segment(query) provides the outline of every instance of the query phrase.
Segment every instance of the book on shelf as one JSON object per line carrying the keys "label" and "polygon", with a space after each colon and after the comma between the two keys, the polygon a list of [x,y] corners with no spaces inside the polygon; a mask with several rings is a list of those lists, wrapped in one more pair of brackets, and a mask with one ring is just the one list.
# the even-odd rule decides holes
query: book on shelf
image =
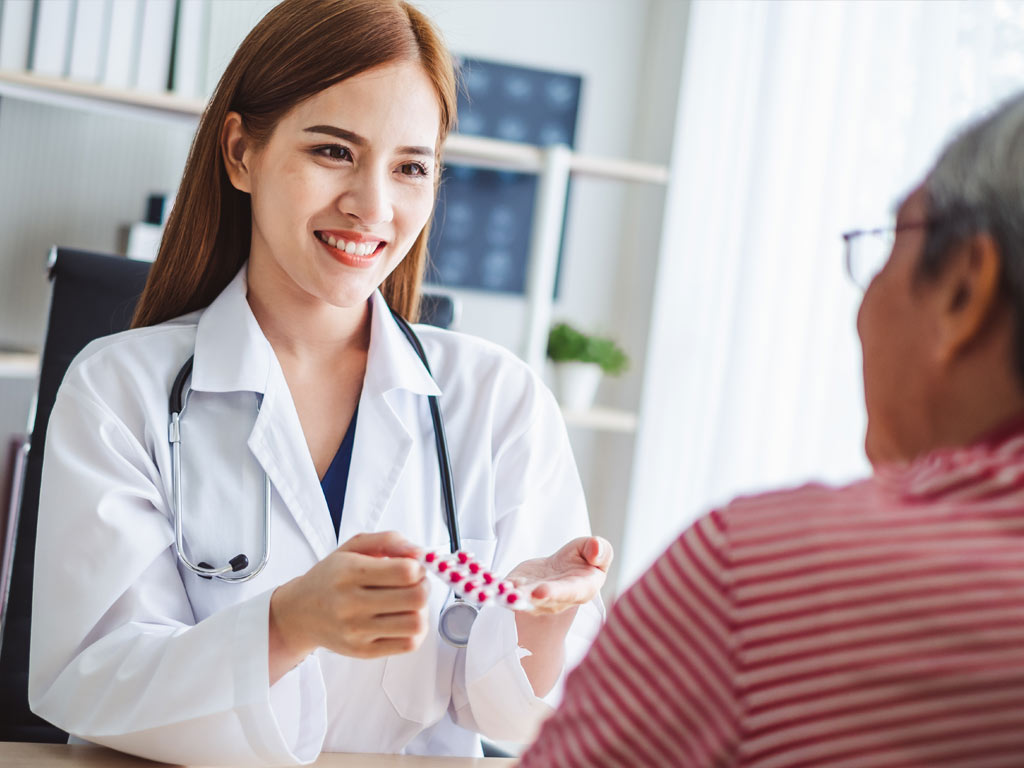
{"label": "book on shelf", "polygon": [[172,46],[174,36],[175,0],[143,0],[141,8],[141,17],[139,39],[139,54],[134,85],[137,89],[150,92],[166,92],[169,84]]}
{"label": "book on shelf", "polygon": [[40,74],[57,77],[66,76],[75,4],[70,0],[37,0],[35,31],[32,43],[32,55],[31,70]]}
{"label": "book on shelf", "polygon": [[185,98],[202,99],[206,97],[206,76],[209,39],[210,5],[209,0],[180,0],[173,59],[172,91]]}
{"label": "book on shelf", "polygon": [[0,0],[0,70],[22,71],[28,69],[33,10],[33,0]]}
{"label": "book on shelf", "polygon": [[105,58],[104,53],[109,42],[108,36],[111,7],[111,0],[77,0],[74,17],[68,77],[76,81],[94,83],[100,82]]}
{"label": "book on shelf", "polygon": [[111,0],[107,40],[102,79],[103,84],[112,88],[125,89],[133,87],[136,81],[136,70],[138,59],[139,26],[142,18],[139,0]]}

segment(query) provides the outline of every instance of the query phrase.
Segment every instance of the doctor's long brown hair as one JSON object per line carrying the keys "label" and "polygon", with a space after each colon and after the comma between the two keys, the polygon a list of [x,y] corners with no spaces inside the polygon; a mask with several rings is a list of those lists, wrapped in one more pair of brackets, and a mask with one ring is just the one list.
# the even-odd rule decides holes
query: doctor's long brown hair
{"label": "doctor's long brown hair", "polygon": [[[258,144],[266,143],[279,120],[296,104],[338,82],[379,65],[396,61],[419,61],[436,88],[441,109],[438,148],[452,128],[456,117],[456,81],[451,57],[432,24],[418,10],[402,0],[286,0],[271,10],[243,41],[220,80],[200,120],[158,254],[133,319],[133,327],[153,325],[209,305],[228,284],[249,256],[251,233],[250,196],[234,188],[227,177],[220,145],[221,129],[229,111],[239,112],[248,135]],[[427,259],[428,223],[404,259],[380,287],[385,298],[395,311],[411,321],[417,319],[422,281]]]}

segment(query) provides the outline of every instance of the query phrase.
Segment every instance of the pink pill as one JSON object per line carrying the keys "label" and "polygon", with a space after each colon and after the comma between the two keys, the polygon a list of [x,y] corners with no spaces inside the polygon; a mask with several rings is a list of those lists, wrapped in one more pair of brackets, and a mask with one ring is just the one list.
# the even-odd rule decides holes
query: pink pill
{"label": "pink pill", "polygon": [[481,568],[480,564],[475,562],[471,562],[468,566],[471,573],[476,574],[480,572]]}
{"label": "pink pill", "polygon": [[507,583],[502,582],[497,585],[498,594],[504,594],[508,589]]}
{"label": "pink pill", "polygon": [[482,603],[486,601],[488,597],[487,593],[483,591],[480,591],[477,596],[478,602]]}
{"label": "pink pill", "polygon": [[450,574],[450,579],[452,583],[457,583],[463,578],[462,574],[456,571],[452,571]]}
{"label": "pink pill", "polygon": [[494,576],[489,572],[485,571],[482,575],[483,580],[487,584],[491,584],[494,580]]}
{"label": "pink pill", "polygon": [[442,561],[437,564],[437,569],[438,571],[443,573],[448,567],[448,563],[444,561]]}
{"label": "pink pill", "polygon": [[430,552],[425,555],[425,561],[428,563],[433,563],[436,559],[436,553]]}
{"label": "pink pill", "polygon": [[470,559],[467,553],[460,550],[457,554],[458,559],[460,563],[464,564]]}
{"label": "pink pill", "polygon": [[514,604],[518,599],[518,594],[514,592],[510,592],[506,597],[507,602],[510,604]]}

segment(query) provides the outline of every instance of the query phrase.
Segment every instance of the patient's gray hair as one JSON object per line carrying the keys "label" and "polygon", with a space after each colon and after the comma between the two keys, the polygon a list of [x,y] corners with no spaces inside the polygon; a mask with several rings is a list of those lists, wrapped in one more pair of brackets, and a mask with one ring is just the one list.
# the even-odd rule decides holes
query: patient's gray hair
{"label": "patient's gray hair", "polygon": [[997,241],[1002,259],[1002,289],[1013,308],[1016,358],[1014,362],[1019,377],[1024,381],[1024,93],[1008,100],[990,114],[969,126],[944,149],[924,184],[928,200],[930,225],[919,272],[927,277],[937,275],[944,267],[952,245],[970,235],[986,231]]}

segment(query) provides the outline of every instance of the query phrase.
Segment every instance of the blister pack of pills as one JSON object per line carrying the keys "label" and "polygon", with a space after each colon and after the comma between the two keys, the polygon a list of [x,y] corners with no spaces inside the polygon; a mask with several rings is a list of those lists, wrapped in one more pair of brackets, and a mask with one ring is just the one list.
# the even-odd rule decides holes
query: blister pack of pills
{"label": "blister pack of pills", "polygon": [[496,605],[515,611],[531,610],[532,606],[527,596],[509,581],[502,581],[478,563],[471,554],[460,550],[454,553],[439,551],[429,551],[423,556],[422,561],[426,568],[452,589],[458,597],[480,608],[491,605]]}

